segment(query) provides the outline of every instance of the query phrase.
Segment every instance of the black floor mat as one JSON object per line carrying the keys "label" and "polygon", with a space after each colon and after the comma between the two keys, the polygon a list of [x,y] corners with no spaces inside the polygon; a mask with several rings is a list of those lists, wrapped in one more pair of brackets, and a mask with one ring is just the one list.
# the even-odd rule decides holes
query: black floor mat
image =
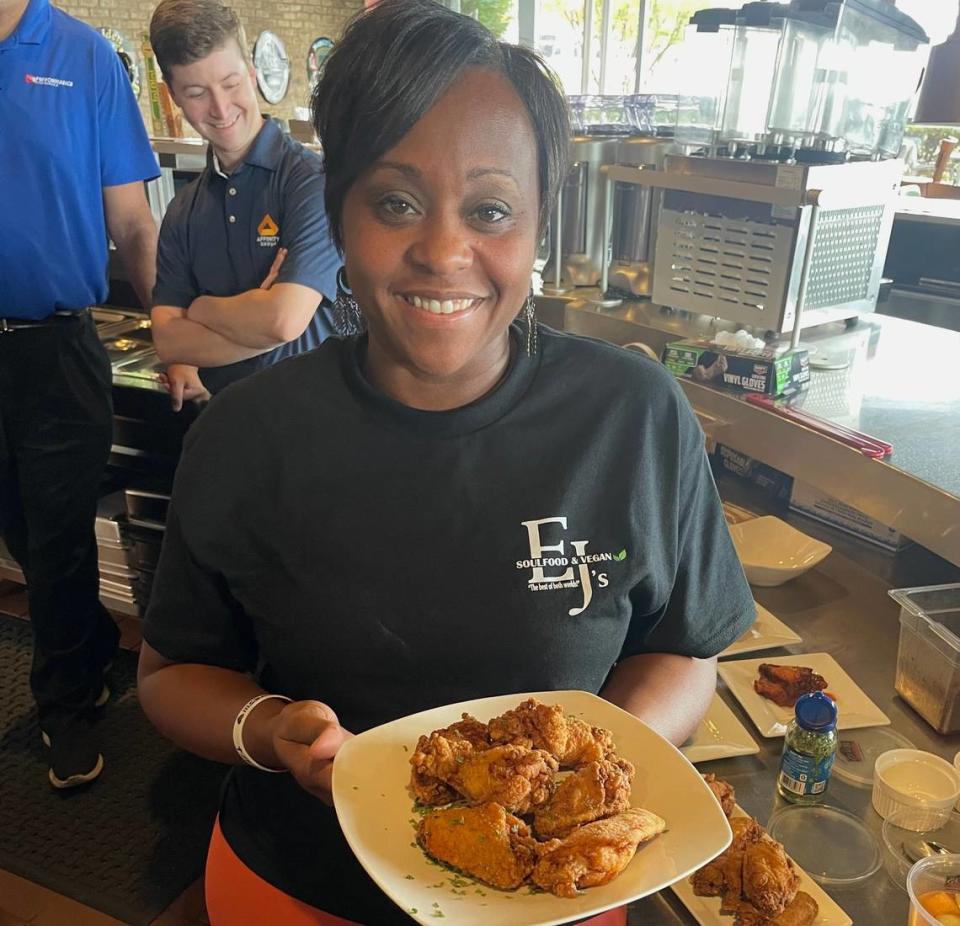
{"label": "black floor mat", "polygon": [[31,647],[29,623],[0,615],[0,867],[113,916],[133,926],[146,926],[200,875],[225,768],[179,751],[155,731],[140,709],[135,690],[136,656],[121,652],[108,678],[113,696],[97,722],[106,766],[101,777],[88,788],[57,792],[47,783],[47,766],[28,683]]}

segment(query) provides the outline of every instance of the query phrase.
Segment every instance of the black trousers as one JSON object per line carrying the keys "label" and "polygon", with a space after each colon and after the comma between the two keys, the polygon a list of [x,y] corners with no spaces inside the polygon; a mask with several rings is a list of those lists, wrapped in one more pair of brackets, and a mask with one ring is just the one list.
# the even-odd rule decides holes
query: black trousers
{"label": "black trousers", "polygon": [[111,444],[112,428],[111,368],[90,316],[85,314],[43,327],[0,332],[0,533],[26,576],[34,649],[30,682],[44,730],[52,735],[88,713],[102,686],[102,671],[116,652],[120,631],[99,600],[99,578],[95,523],[97,500]]}

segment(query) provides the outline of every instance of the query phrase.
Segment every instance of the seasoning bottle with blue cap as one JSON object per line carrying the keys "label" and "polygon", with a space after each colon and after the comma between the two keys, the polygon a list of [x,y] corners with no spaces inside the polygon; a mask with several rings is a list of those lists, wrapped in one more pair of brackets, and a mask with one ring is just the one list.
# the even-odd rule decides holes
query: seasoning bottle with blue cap
{"label": "seasoning bottle with blue cap", "polygon": [[778,792],[787,801],[798,804],[812,804],[821,800],[827,788],[838,745],[837,725],[837,707],[832,698],[819,691],[799,697],[795,706],[795,717],[789,724],[786,732],[777,783]]}

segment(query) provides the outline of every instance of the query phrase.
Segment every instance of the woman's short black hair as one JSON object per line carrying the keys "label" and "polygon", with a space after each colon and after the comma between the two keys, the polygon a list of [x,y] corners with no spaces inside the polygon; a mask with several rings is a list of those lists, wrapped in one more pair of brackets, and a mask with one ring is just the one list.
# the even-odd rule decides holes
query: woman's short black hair
{"label": "woman's short black hair", "polygon": [[566,170],[569,139],[569,121],[566,103],[557,81],[537,54],[529,49],[498,41],[482,24],[430,0],[384,0],[354,16],[328,58],[312,99],[313,124],[324,151],[326,170],[325,203],[334,240],[342,252],[342,214],[345,195],[359,176],[401,140],[467,67],[480,66],[505,75],[526,107],[537,139],[541,230],[545,229],[551,205]]}

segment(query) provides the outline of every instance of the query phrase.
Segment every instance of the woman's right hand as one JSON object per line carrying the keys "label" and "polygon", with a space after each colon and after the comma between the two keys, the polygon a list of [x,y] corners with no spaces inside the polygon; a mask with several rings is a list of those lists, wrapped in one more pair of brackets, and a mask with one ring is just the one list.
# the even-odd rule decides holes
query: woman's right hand
{"label": "woman's right hand", "polygon": [[333,760],[340,747],[352,734],[340,726],[335,712],[327,705],[317,701],[299,701],[287,704],[272,720],[272,745],[278,759],[304,789],[328,804],[332,804],[331,785]]}

